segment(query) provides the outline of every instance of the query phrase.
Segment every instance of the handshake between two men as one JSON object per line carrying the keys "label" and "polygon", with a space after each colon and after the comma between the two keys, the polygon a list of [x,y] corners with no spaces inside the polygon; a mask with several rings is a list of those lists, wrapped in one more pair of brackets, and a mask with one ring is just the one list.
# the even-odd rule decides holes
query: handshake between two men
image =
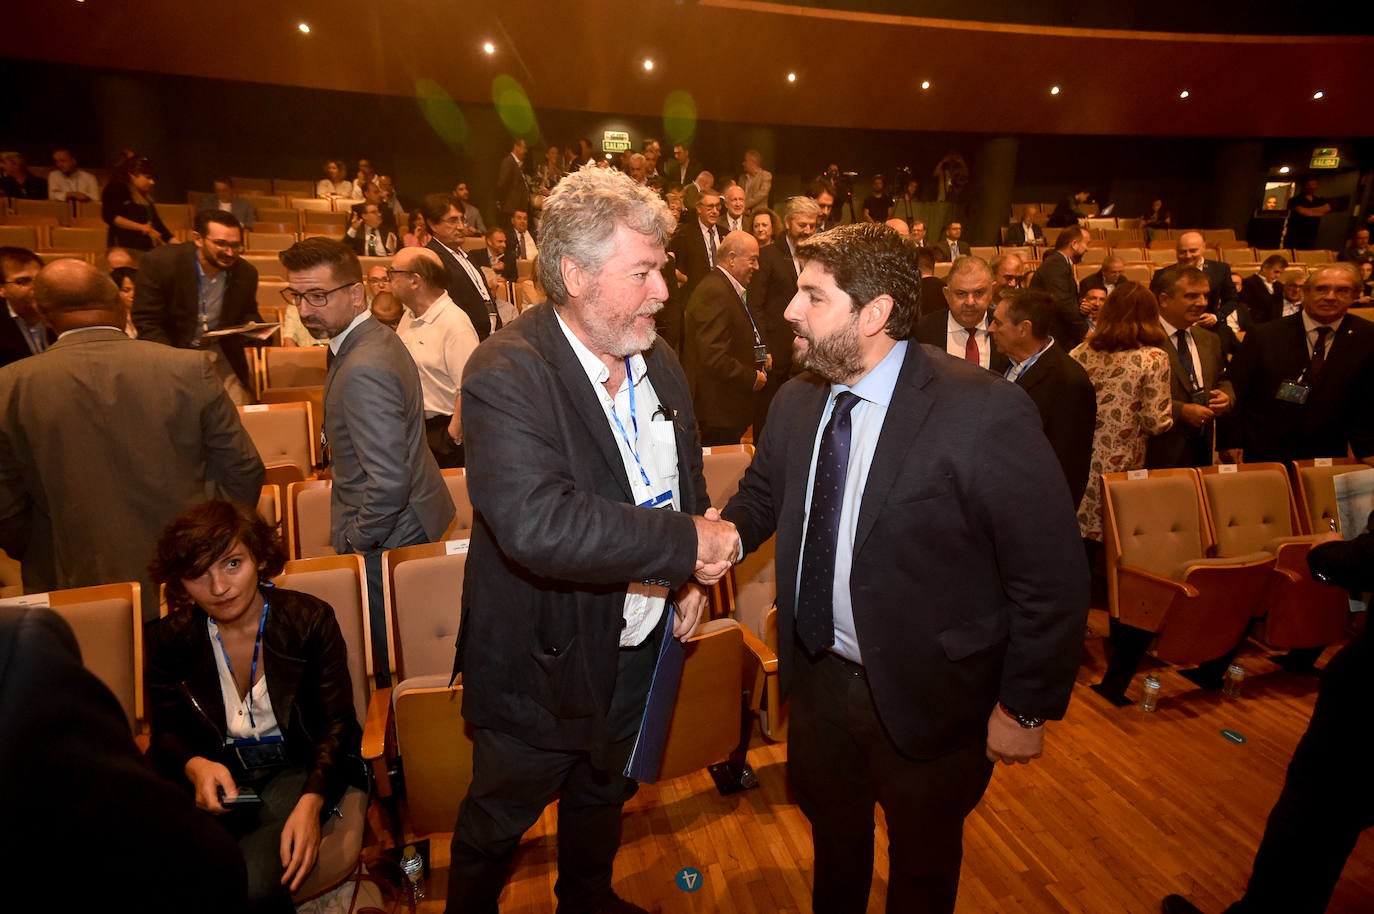
{"label": "handshake between two men", "polygon": [[707,509],[705,516],[693,516],[698,541],[694,580],[689,581],[678,590],[674,597],[675,611],[673,635],[685,642],[695,631],[705,611],[707,603],[706,589],[720,581],[732,565],[741,558],[742,546],[740,537],[734,524],[721,518],[718,510],[713,507]]}

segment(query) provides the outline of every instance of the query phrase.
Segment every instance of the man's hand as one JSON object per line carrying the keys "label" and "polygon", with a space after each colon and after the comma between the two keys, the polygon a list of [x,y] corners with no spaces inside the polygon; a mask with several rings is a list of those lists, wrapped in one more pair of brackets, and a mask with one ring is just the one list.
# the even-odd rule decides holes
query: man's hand
{"label": "man's hand", "polygon": [[999,707],[994,707],[988,723],[986,755],[990,762],[1002,762],[1007,764],[1026,763],[1041,756],[1043,747],[1044,726],[1026,729]]}
{"label": "man's hand", "polygon": [[1211,328],[1216,325],[1218,321],[1217,316],[1209,312],[1204,312],[1195,323],[1199,326]]}
{"label": "man's hand", "polygon": [[1212,411],[1214,418],[1223,415],[1230,409],[1231,401],[1229,397],[1224,391],[1218,389],[1214,389],[1209,392],[1208,408]]}
{"label": "man's hand", "polygon": [[708,603],[707,591],[695,582],[689,581],[680,588],[674,596],[675,612],[673,623],[673,636],[685,643],[695,632],[705,614]]}
{"label": "man's hand", "polygon": [[283,826],[280,844],[280,859],[284,869],[280,882],[294,893],[299,888],[315,865],[321,840],[320,815],[325,799],[318,793],[303,793]]}
{"label": "man's hand", "polygon": [[714,508],[709,508],[703,517],[693,517],[698,537],[698,551],[695,574],[697,581],[706,586],[712,586],[720,580],[737,559],[741,548],[739,535],[734,525],[721,519],[718,511]]}
{"label": "man's hand", "polygon": [[1215,417],[1211,408],[1188,402],[1181,407],[1181,418],[1183,422],[1195,428],[1200,428]]}
{"label": "man's hand", "polygon": [[186,776],[193,786],[195,801],[198,808],[214,814],[221,814],[227,811],[220,801],[219,794],[221,788],[226,798],[237,797],[237,786],[232,775],[224,765],[201,756],[195,756],[187,761],[183,769]]}
{"label": "man's hand", "polygon": [[1243,449],[1239,448],[1220,449],[1219,454],[1220,462],[1226,464],[1239,464],[1243,462]]}
{"label": "man's hand", "polygon": [[764,371],[756,370],[756,375],[752,390],[755,392],[762,390],[767,383],[767,375]]}

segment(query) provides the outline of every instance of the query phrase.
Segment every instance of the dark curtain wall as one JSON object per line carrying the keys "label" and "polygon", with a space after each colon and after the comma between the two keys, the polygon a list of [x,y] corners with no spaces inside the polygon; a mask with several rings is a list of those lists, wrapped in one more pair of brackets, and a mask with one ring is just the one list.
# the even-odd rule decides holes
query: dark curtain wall
{"label": "dark curtain wall", "polygon": [[[435,86],[424,99],[377,96],[0,59],[0,84],[13,87],[0,111],[0,148],[20,150],[36,164],[48,164],[52,147],[68,144],[87,166],[109,166],[120,149],[133,149],[158,160],[160,199],[183,200],[188,190],[208,189],[213,174],[318,179],[324,159],[370,157],[395,177],[403,197],[411,200],[467,179],[479,206],[490,210],[497,167],[511,136],[494,104],[454,104]],[[1118,216],[1137,216],[1153,197],[1162,196],[1173,210],[1175,224],[1244,229],[1250,209],[1259,205],[1262,183],[1282,163],[1301,174],[1315,146],[1339,146],[1343,173],[1323,178],[1324,184],[1350,197],[1357,190],[1354,169],[1372,167],[1374,141],[1331,138],[1272,140],[1024,135],[966,134],[840,129],[699,121],[690,136],[695,156],[720,177],[739,175],[744,150],[756,147],[774,176],[774,204],[778,208],[831,161],[859,174],[853,193],[861,200],[876,170],[892,178],[905,166],[922,182],[922,195],[933,195],[932,169],[947,152],[958,151],[968,160],[972,178],[964,214],[974,242],[991,241],[1010,203],[1055,201],[1079,184],[1091,187],[1100,203],[1116,202]],[[565,145],[585,136],[598,147],[603,130],[627,130],[637,150],[645,135],[660,138],[668,155],[673,139],[662,119],[535,109],[535,163],[548,141]]]}

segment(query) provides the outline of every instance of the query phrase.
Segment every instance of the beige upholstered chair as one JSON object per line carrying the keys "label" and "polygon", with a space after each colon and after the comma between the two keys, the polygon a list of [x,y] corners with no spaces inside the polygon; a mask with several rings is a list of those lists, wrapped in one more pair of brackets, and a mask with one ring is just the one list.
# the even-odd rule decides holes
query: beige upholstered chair
{"label": "beige upholstered chair", "polygon": [[292,559],[302,559],[336,554],[332,545],[330,504],[332,483],[328,480],[308,480],[289,485],[287,490],[286,515],[288,553]]}
{"label": "beige upholstered chair", "polygon": [[266,388],[303,387],[323,386],[327,375],[327,347],[312,346],[307,348],[293,347],[264,347],[261,351],[265,369],[264,379]]}
{"label": "beige upholstered chair", "polygon": [[240,418],[246,431],[252,439],[264,464],[268,466],[289,464],[298,468],[302,477],[313,473],[316,462],[314,443],[311,439],[314,423],[311,404],[307,402],[289,403],[265,403],[238,407]]}
{"label": "beige upholstered chair", "polygon": [[474,525],[474,511],[469,497],[465,472],[462,468],[449,468],[441,471],[445,484],[448,489],[456,510],[455,516],[444,535],[445,540],[467,539]]}
{"label": "beige upholstered chair", "polygon": [[1365,468],[1364,463],[1348,457],[1300,460],[1294,463],[1294,474],[1297,483],[1296,490],[1300,528],[1303,533],[1325,533],[1339,527],[1335,486],[1332,480],[1335,476]]}
{"label": "beige upholstered chair", "polygon": [[1212,558],[1214,543],[1196,470],[1186,468],[1107,474],[1103,475],[1105,555],[1110,614],[1120,626],[1115,632],[1116,647],[1103,680],[1093,688],[1113,703],[1126,704],[1124,691],[1147,650],[1167,663],[1194,664],[1224,656],[1245,635],[1276,561],[1271,553],[1259,552],[1223,558]]}
{"label": "beige upholstered chair", "polygon": [[[348,665],[354,696],[355,711],[361,724],[366,718],[373,674],[371,641],[364,565],[361,556],[347,555],[290,561],[274,582],[278,586],[310,594],[326,602],[333,608],[345,641]],[[366,826],[366,813],[369,800],[367,791],[350,787],[338,805],[339,816],[330,817],[323,827],[321,844],[316,864],[294,897],[296,904],[321,895],[345,881],[357,868]]]}

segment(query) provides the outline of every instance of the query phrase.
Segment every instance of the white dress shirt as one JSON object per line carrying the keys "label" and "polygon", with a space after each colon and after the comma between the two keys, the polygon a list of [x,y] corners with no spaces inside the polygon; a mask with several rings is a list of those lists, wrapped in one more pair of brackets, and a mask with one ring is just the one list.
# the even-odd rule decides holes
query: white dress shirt
{"label": "white dress shirt", "polygon": [[965,359],[966,345],[970,335],[974,338],[979,350],[979,365],[986,369],[990,368],[991,343],[989,332],[986,328],[986,320],[972,330],[965,328],[956,321],[951,312],[947,317],[947,333],[946,352],[961,360]]}

